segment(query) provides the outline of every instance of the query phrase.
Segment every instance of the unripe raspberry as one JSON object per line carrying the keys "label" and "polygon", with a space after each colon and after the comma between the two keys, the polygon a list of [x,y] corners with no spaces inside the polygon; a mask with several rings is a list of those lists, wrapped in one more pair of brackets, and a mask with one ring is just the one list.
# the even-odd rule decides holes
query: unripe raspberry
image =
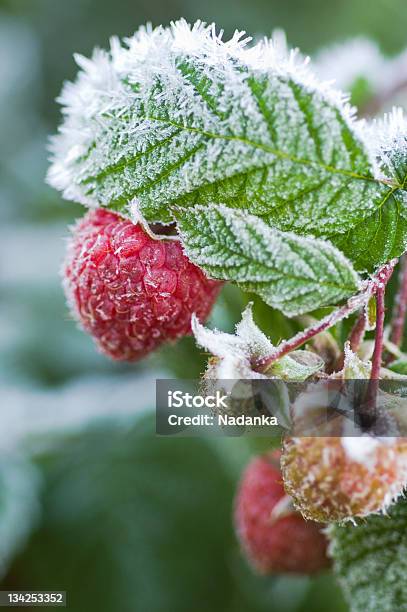
{"label": "unripe raspberry", "polygon": [[327,523],[360,517],[386,509],[401,493],[407,482],[407,444],[404,439],[363,437],[315,437],[289,438],[285,441],[281,461],[285,488],[288,494],[292,496],[294,504],[306,518]]}
{"label": "unripe raspberry", "polygon": [[329,566],[330,562],[326,555],[327,541],[318,523],[305,521],[301,515],[292,508],[290,501],[284,490],[279,464],[279,452],[256,457],[247,467],[242,478],[235,502],[235,520],[236,530],[242,546],[249,560],[255,569],[261,574],[278,573],[313,574]]}
{"label": "unripe raspberry", "polygon": [[86,331],[92,335],[101,351],[116,360],[137,360],[156,348],[165,341],[173,340],[190,333],[191,315],[195,312],[202,322],[208,316],[221,287],[221,283],[207,278],[201,270],[190,262],[183,252],[180,242],[171,240],[155,240],[148,236],[142,227],[103,209],[89,211],[76,225],[73,229],[63,270],[65,293],[74,314]]}

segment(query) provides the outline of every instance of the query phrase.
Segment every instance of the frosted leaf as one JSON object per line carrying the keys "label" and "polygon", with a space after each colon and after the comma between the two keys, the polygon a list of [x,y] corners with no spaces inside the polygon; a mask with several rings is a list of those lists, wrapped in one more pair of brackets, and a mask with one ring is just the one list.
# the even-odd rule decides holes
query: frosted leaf
{"label": "frosted leaf", "polygon": [[67,197],[91,206],[106,206],[132,218],[128,203],[137,198],[141,212],[148,221],[170,222],[175,205],[189,206],[214,202],[249,211],[276,229],[331,239],[362,271],[403,253],[407,240],[407,217],[404,213],[404,179],[393,177],[388,183],[381,170],[381,159],[375,157],[368,131],[354,119],[352,109],[343,95],[315,78],[308,64],[296,51],[281,51],[280,45],[266,39],[251,47],[243,33],[237,32],[226,42],[213,26],[198,22],[191,26],[182,19],[167,28],[142,28],[122,44],[114,38],[109,52],[96,50],[91,60],[77,57],[81,70],[76,81],[65,85],[60,99],[65,119],[52,144],[52,163],[47,180]]}
{"label": "frosted leaf", "polygon": [[281,379],[301,382],[305,380],[320,371],[324,369],[324,362],[321,357],[309,351],[301,350],[297,350],[283,357],[272,365],[268,372],[268,373],[281,378]]}
{"label": "frosted leaf", "polygon": [[336,236],[333,240],[336,246],[346,253],[352,252],[352,261],[358,270],[368,270],[375,255],[380,254],[381,262],[385,262],[405,252],[407,247],[407,237],[405,224],[407,219],[407,194],[406,190],[407,180],[407,121],[402,109],[394,108],[392,112],[385,115],[383,119],[373,121],[370,125],[365,127],[365,136],[370,145],[369,148],[380,162],[382,180],[399,184],[400,188],[392,187],[385,197],[379,209],[363,222],[354,226],[350,232],[342,236]]}
{"label": "frosted leaf", "polygon": [[385,515],[369,516],[353,525],[349,523],[330,527],[328,531],[331,541],[330,552],[334,560],[334,567],[352,612],[395,612],[407,609],[407,583],[405,579],[407,551],[407,500],[400,500],[397,504],[393,505]]}
{"label": "frosted leaf", "polygon": [[255,323],[253,318],[252,303],[250,303],[243,312],[241,321],[236,326],[236,336],[242,340],[248,348],[253,356],[260,357],[265,356],[271,353],[274,347],[268,338]]}
{"label": "frosted leaf", "polygon": [[334,304],[356,292],[359,285],[359,280],[350,263],[340,252],[327,242],[312,238],[302,237],[271,228],[260,219],[247,213],[222,206],[213,205],[180,211],[177,215],[181,236],[188,257],[212,277],[234,281],[245,290],[257,293],[270,305],[290,316],[297,315],[325,305]]}
{"label": "frosted leaf", "polygon": [[229,334],[216,330],[211,330],[202,325],[194,314],[192,318],[191,325],[197,344],[212,354],[216,359],[209,367],[207,375],[211,378],[215,378],[222,381],[229,380],[257,378],[268,378],[263,374],[256,372],[252,369],[252,360],[269,355],[273,349],[273,345],[255,324],[252,315],[252,306],[250,303],[242,314],[242,321],[236,325],[236,334]]}
{"label": "frosted leaf", "polygon": [[[371,138],[371,147],[377,157],[380,157],[384,176],[399,179],[402,184],[405,179],[405,169],[407,150],[407,119],[402,108],[394,106],[390,113],[386,113],[382,118],[372,122],[366,132]],[[405,189],[402,195],[405,197]]]}
{"label": "frosted leaf", "polygon": [[[273,379],[303,381],[322,369],[324,364],[321,358],[308,351],[295,351],[273,363],[273,366],[264,373],[254,371],[252,366],[253,362],[272,353],[274,346],[254,322],[251,302],[242,313],[242,319],[236,326],[236,334],[231,334],[209,329],[202,325],[194,314],[192,318],[192,328],[197,344],[211,353],[215,359],[210,360],[206,374],[206,378],[219,380],[223,389],[229,380],[233,381],[239,379]],[[269,394],[275,404],[275,397],[281,395],[283,405],[288,405],[287,390],[284,386],[260,389],[264,396],[263,400],[266,404],[270,402]]]}

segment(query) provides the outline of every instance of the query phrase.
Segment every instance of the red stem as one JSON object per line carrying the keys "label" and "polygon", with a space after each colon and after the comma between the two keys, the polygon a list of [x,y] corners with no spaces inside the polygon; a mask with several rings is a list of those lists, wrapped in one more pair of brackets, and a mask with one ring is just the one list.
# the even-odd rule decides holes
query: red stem
{"label": "red stem", "polygon": [[401,263],[399,275],[399,286],[395,301],[391,325],[392,329],[390,339],[392,343],[398,347],[400,347],[403,339],[406,315],[407,311],[407,258],[405,254],[401,259]]}
{"label": "red stem", "polygon": [[368,414],[372,415],[375,411],[376,407],[376,400],[379,387],[380,370],[382,364],[383,342],[384,323],[385,311],[385,285],[377,288],[376,295],[376,326],[374,351],[372,359],[372,365],[370,378],[367,390],[367,408]]}
{"label": "red stem", "polygon": [[384,321],[385,313],[385,286],[381,287],[378,287],[376,293],[376,321],[375,342],[374,351],[372,359],[371,380],[378,380],[380,376],[380,372],[382,360],[383,346]]}
{"label": "red stem", "polygon": [[366,318],[365,307],[363,307],[350,333],[349,338],[350,349],[355,353],[357,352],[362,341],[365,331],[366,322]]}
{"label": "red stem", "polygon": [[[269,355],[258,360],[252,365],[256,370],[264,372],[276,361],[288,353],[296,349],[305,343],[313,337],[331,327],[365,305],[370,297],[380,291],[384,292],[385,287],[390,277],[398,259],[394,259],[382,266],[371,280],[366,282],[362,290],[357,294],[349,299],[345,305],[325,317],[314,325],[298,333],[290,339],[283,342]],[[381,357],[383,345],[383,330],[382,328],[380,345],[377,350],[381,352],[376,355],[381,364]],[[384,303],[383,305],[383,318],[384,316]]]}
{"label": "red stem", "polygon": [[375,345],[372,360],[371,380],[378,380],[380,375],[380,370],[382,362],[384,325],[385,309],[385,292],[387,284],[392,274],[398,259],[393,259],[379,270],[376,276],[376,289],[375,293],[376,297],[376,320]]}
{"label": "red stem", "polygon": [[255,369],[261,371],[267,370],[270,365],[288,353],[296,349],[316,335],[324,331],[348,316],[361,307],[366,302],[368,290],[364,288],[364,291],[349,299],[347,303],[339,309],[328,315],[312,326],[299,332],[290,339],[283,342],[269,355],[258,360],[254,365]]}

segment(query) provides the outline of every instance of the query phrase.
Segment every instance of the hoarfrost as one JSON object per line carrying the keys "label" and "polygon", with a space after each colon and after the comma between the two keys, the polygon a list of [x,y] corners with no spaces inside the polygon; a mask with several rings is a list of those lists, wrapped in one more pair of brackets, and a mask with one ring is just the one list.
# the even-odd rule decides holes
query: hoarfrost
{"label": "hoarfrost", "polygon": [[200,323],[195,315],[193,315],[191,325],[197,344],[217,358],[215,366],[210,367],[209,373],[211,378],[216,378],[223,381],[228,380],[259,378],[267,378],[266,375],[254,371],[252,367],[253,359],[266,356],[272,351],[273,345],[254,323],[252,312],[252,304],[249,304],[243,312],[241,322],[237,324],[235,335],[208,329]]}
{"label": "hoarfrost", "polygon": [[[223,41],[223,33],[199,21],[192,26],[181,20],[166,28],[142,27],[122,45],[117,38],[112,38],[110,52],[96,49],[90,60],[76,54],[75,58],[81,70],[75,83],[66,83],[59,101],[63,105],[64,121],[59,133],[52,141],[52,165],[47,179],[69,199],[76,199],[88,205],[107,205],[113,201],[129,200],[131,193],[149,201],[150,208],[154,198],[168,201],[202,186],[236,175],[250,169],[269,167],[268,189],[282,189],[287,181],[278,179],[292,174],[292,163],[303,165],[294,178],[301,192],[304,177],[312,178],[318,185],[331,170],[333,157],[337,168],[365,175],[374,164],[363,144],[364,135],[344,94],[332,88],[331,83],[317,80],[310,67],[309,58],[303,58],[297,49],[282,52],[280,43],[265,39],[252,46],[244,32],[236,32],[229,41]],[[352,134],[355,149],[352,160],[340,134],[344,128]],[[163,158],[159,150],[163,140],[166,144],[166,163],[173,170],[162,184]],[[118,163],[122,171],[122,185],[118,187],[115,175]],[[313,118],[304,111],[304,104],[312,105]],[[145,174],[155,182],[147,187]],[[337,175],[338,189],[345,187]],[[313,130],[319,133],[314,141]]]}
{"label": "hoarfrost", "polygon": [[192,210],[183,210],[177,217],[187,256],[211,276],[236,282],[247,290],[256,292],[270,305],[291,316],[306,312],[323,305],[333,304],[353,294],[359,287],[360,281],[347,258],[327,241],[297,235],[291,232],[282,232],[270,227],[257,217],[244,212],[217,205],[196,207]]}
{"label": "hoarfrost", "polygon": [[357,380],[358,379],[370,379],[371,362],[365,362],[360,359],[358,355],[351,350],[349,342],[346,342],[344,346],[344,368],[343,370],[345,379]]}

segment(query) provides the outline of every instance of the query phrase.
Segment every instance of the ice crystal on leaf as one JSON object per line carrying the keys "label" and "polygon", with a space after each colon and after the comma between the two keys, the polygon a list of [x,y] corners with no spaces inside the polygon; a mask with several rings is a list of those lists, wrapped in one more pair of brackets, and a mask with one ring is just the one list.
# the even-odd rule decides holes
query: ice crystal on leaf
{"label": "ice crystal on leaf", "polygon": [[403,499],[389,509],[385,515],[370,516],[362,520],[358,520],[356,526],[349,523],[331,526],[329,530],[331,541],[330,552],[334,559],[334,567],[352,612],[393,612],[407,609],[407,583],[405,579],[406,569],[407,539],[407,501]]}
{"label": "ice crystal on leaf", "polygon": [[53,160],[48,179],[68,197],[90,206],[105,206],[131,217],[129,202],[137,200],[139,210],[148,221],[170,222],[176,205],[187,207],[214,202],[232,208],[245,209],[278,230],[326,238],[341,249],[360,270],[371,269],[406,250],[407,221],[404,211],[404,164],[399,163],[397,177],[383,178],[380,159],[375,157],[362,124],[354,119],[353,111],[342,94],[316,79],[307,62],[295,51],[281,53],[279,46],[266,39],[252,46],[244,33],[236,32],[230,41],[224,41],[213,25],[198,22],[191,26],[182,19],[167,28],[142,28],[122,44],[114,37],[109,53],[96,50],[91,60],[77,57],[81,70],[76,81],[65,85],[60,101],[63,105],[64,121],[52,144]]}

